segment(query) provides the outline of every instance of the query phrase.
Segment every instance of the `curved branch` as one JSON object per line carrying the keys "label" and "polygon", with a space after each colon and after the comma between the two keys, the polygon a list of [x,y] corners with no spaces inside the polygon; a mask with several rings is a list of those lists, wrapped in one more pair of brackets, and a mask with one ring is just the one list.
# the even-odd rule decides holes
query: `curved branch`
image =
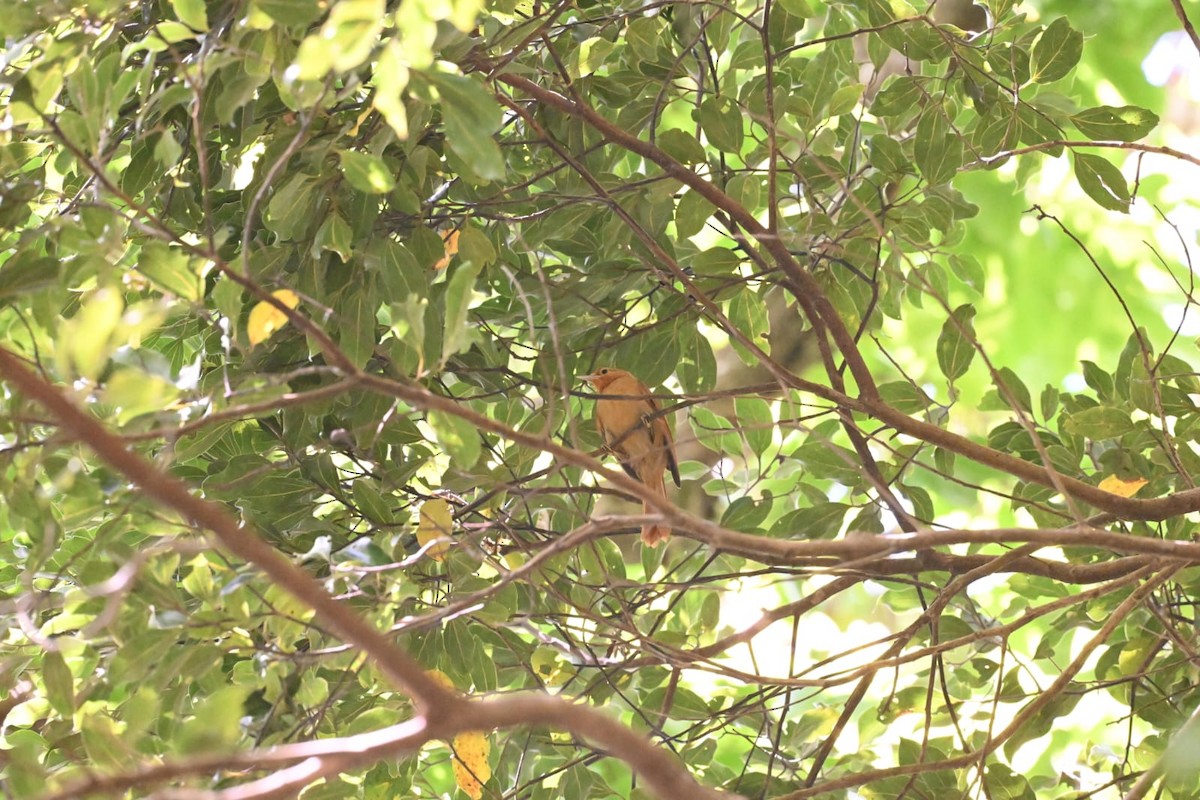
{"label": "curved branch", "polygon": [[787,276],[799,288],[794,294],[811,320],[819,320],[827,327],[842,353],[862,393],[869,397],[877,397],[874,379],[859,353],[853,337],[813,276],[798,263],[783,239],[766,228],[740,204],[715,185],[685,166],[652,143],[645,142],[609,121],[591,107],[544,88],[523,76],[500,72],[495,78],[531,96],[541,103],[582,119],[614,143],[658,165],[667,175],[680,181],[726,213],[776,259]]}
{"label": "curved branch", "polygon": [[[698,785],[677,757],[616,720],[593,709],[541,693],[525,692],[502,697],[462,703],[462,711],[450,724],[419,718],[364,734],[280,745],[260,750],[168,760],[127,774],[89,776],[43,798],[47,800],[64,800],[87,795],[119,793],[133,788],[216,771],[279,769],[269,775],[219,792],[202,792],[210,800],[264,800],[268,798],[291,797],[318,779],[414,752],[433,739],[446,739],[463,730],[487,731],[528,725],[542,725],[568,730],[593,745],[626,762],[658,796],[672,800],[685,797],[700,800],[738,800],[736,796]],[[193,793],[182,791],[173,794],[186,797]]]}
{"label": "curved branch", "polygon": [[[290,561],[249,528],[241,525],[220,505],[193,495],[186,484],[161,470],[134,451],[6,349],[0,347],[0,375],[16,390],[43,405],[68,432],[92,448],[102,460],[134,482],[148,497],[212,532],[223,547],[264,572],[273,582],[310,607],[321,620],[370,657],[387,679],[412,696],[420,716],[379,745],[385,752],[451,736],[461,731],[530,724],[550,724],[591,740],[628,763],[658,795],[666,799],[687,796],[718,797],[723,795],[699,785],[675,757],[599,711],[547,695],[524,694],[473,704],[457,693],[444,687],[385,635],[348,607],[334,600],[314,578]],[[325,773],[313,766],[293,772],[293,779],[303,786]],[[339,756],[333,771],[345,770],[346,759],[367,758],[361,752],[352,756]],[[264,793],[239,795],[245,797],[271,797],[263,784]]]}

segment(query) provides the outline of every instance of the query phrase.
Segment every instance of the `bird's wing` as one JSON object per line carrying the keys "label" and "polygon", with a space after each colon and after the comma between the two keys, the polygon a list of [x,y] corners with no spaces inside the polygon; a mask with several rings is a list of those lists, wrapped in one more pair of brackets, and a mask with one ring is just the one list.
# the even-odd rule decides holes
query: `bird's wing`
{"label": "bird's wing", "polygon": [[660,407],[656,400],[652,397],[647,397],[652,417],[649,425],[651,441],[654,445],[661,447],[665,450],[667,466],[671,473],[676,486],[682,486],[676,459],[673,449],[673,441],[669,423],[664,416],[659,415]]}
{"label": "bird's wing", "polygon": [[633,479],[639,479],[638,474],[628,460],[622,441],[615,441],[619,438],[614,436],[603,423],[602,415],[598,408],[595,417],[597,428],[602,440],[609,451],[616,455],[623,470]]}

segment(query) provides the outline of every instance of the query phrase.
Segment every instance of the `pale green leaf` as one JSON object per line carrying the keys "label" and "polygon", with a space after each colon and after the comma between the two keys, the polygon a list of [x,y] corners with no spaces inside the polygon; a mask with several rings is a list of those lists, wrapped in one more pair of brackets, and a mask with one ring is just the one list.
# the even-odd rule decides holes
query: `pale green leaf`
{"label": "pale green leaf", "polygon": [[195,31],[204,31],[208,30],[207,10],[204,0],[171,0],[172,7],[179,20]]}
{"label": "pale green leaf", "polygon": [[1117,438],[1136,429],[1127,412],[1114,407],[1096,406],[1069,415],[1065,423],[1066,429],[1072,433],[1096,440],[1101,440]]}
{"label": "pale green leaf", "polygon": [[1136,106],[1100,106],[1073,115],[1069,118],[1085,136],[1097,140],[1135,141],[1145,136],[1158,125],[1159,119],[1154,113]]}
{"label": "pale green leaf", "polygon": [[384,194],[395,188],[395,177],[382,159],[377,156],[350,150],[342,150],[339,155],[342,170],[347,180],[355,189],[370,194]]}
{"label": "pale green leaf", "polygon": [[196,268],[198,261],[179,248],[170,246],[163,242],[149,241],[142,247],[138,260],[138,271],[162,291],[177,295],[182,298],[191,301],[199,300],[203,292],[203,277]]}
{"label": "pale green leaf", "polygon": [[467,470],[473,467],[478,460],[481,453],[481,445],[477,429],[470,423],[455,415],[437,411],[431,411],[427,418],[435,434],[437,442],[451,458],[453,467],[462,470]]}
{"label": "pale green leaf", "polygon": [[418,73],[436,88],[446,128],[447,143],[481,179],[496,180],[505,175],[503,157],[493,135],[500,123],[500,112],[498,104],[473,75],[468,77],[435,70],[429,70]]}
{"label": "pale green leaf", "polygon": [[468,262],[459,266],[452,274],[447,284],[445,300],[445,323],[441,358],[443,363],[451,356],[466,348],[469,344],[473,329],[467,325],[468,311],[473,300],[475,282],[483,265]]}

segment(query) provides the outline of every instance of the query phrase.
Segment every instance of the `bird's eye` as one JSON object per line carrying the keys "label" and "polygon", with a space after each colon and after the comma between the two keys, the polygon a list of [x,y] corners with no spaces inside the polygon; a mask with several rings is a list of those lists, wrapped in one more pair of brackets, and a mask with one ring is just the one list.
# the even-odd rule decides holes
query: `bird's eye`
{"label": "bird's eye", "polygon": [[600,374],[603,375],[607,374],[610,371],[606,368],[604,368],[600,370]]}

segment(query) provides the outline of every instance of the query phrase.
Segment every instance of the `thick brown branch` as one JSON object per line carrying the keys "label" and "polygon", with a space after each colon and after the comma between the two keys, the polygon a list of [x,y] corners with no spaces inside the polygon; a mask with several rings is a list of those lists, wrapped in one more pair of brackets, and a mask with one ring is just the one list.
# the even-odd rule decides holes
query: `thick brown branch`
{"label": "thick brown branch", "polygon": [[264,778],[204,796],[218,800],[260,800],[277,797],[291,797],[318,778],[363,767],[381,760],[411,753],[432,739],[445,739],[463,730],[493,730],[525,725],[541,725],[568,730],[598,748],[626,762],[658,796],[666,799],[737,800],[736,796],[698,785],[678,759],[667,750],[655,746],[642,734],[593,709],[540,693],[524,693],[474,702],[461,701],[465,712],[449,724],[428,725],[426,720],[412,720],[366,734],[283,745],[263,750],[172,760],[125,774],[89,777],[48,796],[43,800],[65,800],[86,795],[110,794],[185,777],[223,770],[273,769],[293,765]]}
{"label": "thick brown branch", "polygon": [[[897,431],[941,447],[1019,478],[1052,488],[1054,483],[1048,471],[1042,466],[993,449],[952,433],[938,426],[910,417],[880,400],[864,400],[856,404],[861,410],[890,425]],[[1200,510],[1200,489],[1191,489],[1161,498],[1143,499],[1121,497],[1071,477],[1058,475],[1064,489],[1074,497],[1125,520],[1160,520]]]}
{"label": "thick brown branch", "polygon": [[[556,697],[528,693],[475,704],[439,684],[422,667],[358,614],[333,599],[313,578],[260,538],[254,531],[239,524],[221,505],[193,496],[187,485],[155,467],[78,407],[6,349],[0,348],[0,375],[14,389],[45,406],[64,429],[92,448],[103,460],[135,483],[148,497],[212,532],[223,547],[262,570],[274,583],[297,597],[315,612],[318,618],[366,653],[385,676],[412,696],[422,717],[380,745],[383,754],[470,729],[486,729],[528,724],[551,724],[588,739],[626,761],[660,797],[667,798],[689,796],[716,797],[721,795],[698,785],[679,761],[641,735],[603,714]],[[339,771],[367,756],[357,753],[352,757],[339,754],[334,769]],[[324,772],[307,770],[296,773],[306,784]]]}
{"label": "thick brown branch", "polygon": [[175,511],[188,520],[212,532],[223,546],[247,562],[255,565],[277,584],[311,607],[320,619],[368,654],[389,679],[412,695],[418,706],[426,710],[435,706],[444,712],[452,712],[464,701],[431,678],[415,661],[389,641],[386,636],[344,605],[338,603],[307,573],[295,565],[248,528],[241,525],[221,506],[193,495],[186,484],[163,471],[127,447],[125,442],[83,411],[6,349],[0,348],[0,375],[16,390],[44,406],[66,431],[91,447],[106,463],[126,476],[153,500]]}
{"label": "thick brown branch", "polygon": [[656,164],[669,176],[678,180],[726,213],[772,255],[798,289],[794,294],[811,319],[819,319],[828,328],[859,386],[859,391],[869,398],[877,396],[874,379],[862,360],[853,337],[813,276],[798,263],[782,239],[762,225],[741,205],[715,185],[667,154],[655,145],[640,139],[614,124],[589,106],[542,87],[525,77],[502,72],[494,78],[527,94],[543,104],[584,120],[614,143]]}

